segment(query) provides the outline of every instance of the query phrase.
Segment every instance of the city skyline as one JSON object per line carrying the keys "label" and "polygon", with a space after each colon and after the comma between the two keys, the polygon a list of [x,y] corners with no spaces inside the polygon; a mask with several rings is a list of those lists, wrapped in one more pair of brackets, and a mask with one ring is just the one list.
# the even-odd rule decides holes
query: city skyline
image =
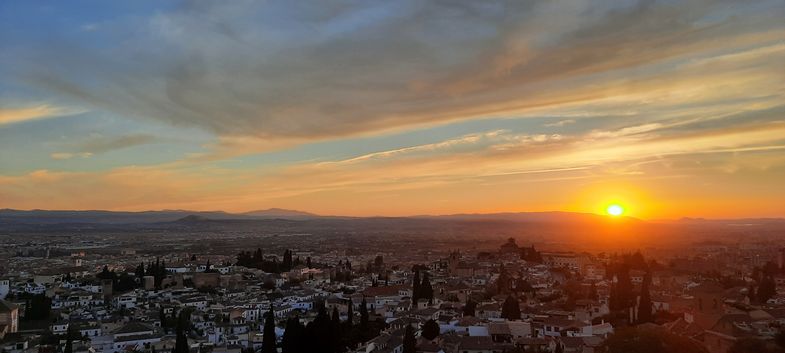
{"label": "city skyline", "polygon": [[733,2],[578,2],[570,1],[463,3],[382,2],[293,4],[286,2],[37,2],[5,1],[0,8],[0,208],[140,211],[167,209],[246,211],[276,207],[330,215],[357,216],[556,211],[603,213],[610,204],[621,204],[627,215],[640,219],[785,217],[785,79],[784,8],[779,1]]}

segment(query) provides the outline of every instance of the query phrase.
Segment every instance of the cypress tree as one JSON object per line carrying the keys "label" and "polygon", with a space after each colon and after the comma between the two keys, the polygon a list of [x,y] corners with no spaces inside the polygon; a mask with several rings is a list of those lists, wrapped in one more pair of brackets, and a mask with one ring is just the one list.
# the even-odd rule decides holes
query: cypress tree
{"label": "cypress tree", "polygon": [[361,332],[365,333],[368,330],[369,326],[368,327],[369,321],[369,315],[367,307],[367,303],[365,297],[362,298],[360,309],[360,328]]}
{"label": "cypress tree", "polygon": [[464,307],[463,312],[463,316],[475,316],[475,310],[477,305],[478,304],[471,299],[472,298],[467,298],[467,301]]}
{"label": "cypress tree", "polygon": [[306,327],[307,343],[308,346],[306,350],[308,352],[335,352],[336,340],[333,336],[332,326],[330,317],[324,306],[321,306],[315,319]]}
{"label": "cypress tree", "polygon": [[140,263],[137,267],[135,271],[135,276],[141,281],[142,281],[145,274],[144,264],[142,263]]}
{"label": "cypress tree", "polygon": [[764,275],[761,280],[758,287],[757,292],[757,298],[759,303],[765,303],[772,297],[776,294],[776,284],[773,278],[768,275]]}
{"label": "cypress tree", "polygon": [[414,330],[411,325],[407,325],[404,336],[403,341],[403,353],[416,353],[416,338],[414,334]]}
{"label": "cypress tree", "polygon": [[162,306],[159,310],[159,319],[161,322],[161,328],[163,329],[164,333],[167,333],[168,329],[167,328],[167,320],[165,312],[163,307]]}
{"label": "cypress tree", "polygon": [[303,345],[305,327],[300,322],[299,317],[295,317],[288,319],[282,340],[282,353],[298,353],[305,352]]}
{"label": "cypress tree", "polygon": [[349,299],[348,307],[347,312],[347,317],[348,315],[347,322],[349,327],[352,327],[353,323],[353,303],[351,299]]}
{"label": "cypress tree", "polygon": [[277,353],[276,344],[275,325],[275,321],[273,307],[271,303],[268,313],[266,314],[266,318],[263,329],[262,346],[261,353]]}
{"label": "cypress tree", "polygon": [[67,331],[66,340],[66,341],[64,349],[64,353],[72,353],[73,351],[73,337],[75,334],[71,324],[70,326],[70,323]]}
{"label": "cypress tree", "polygon": [[190,353],[190,351],[186,334],[188,323],[187,315],[185,310],[181,310],[179,314],[176,329],[176,339],[175,346],[172,350],[172,353]]}
{"label": "cypress tree", "polygon": [[343,352],[343,348],[341,344],[341,340],[342,334],[340,324],[340,316],[337,307],[334,307],[332,312],[330,326],[332,342],[333,352]]}
{"label": "cypress tree", "polygon": [[509,283],[509,277],[505,269],[503,264],[500,264],[499,271],[500,272],[499,276],[497,280],[497,293],[500,294],[505,294],[507,291]]}
{"label": "cypress tree", "polygon": [[521,314],[518,300],[511,295],[509,295],[503,304],[502,310],[501,317],[510,320],[518,320],[521,318]]}
{"label": "cypress tree", "polygon": [[412,304],[414,308],[415,306],[416,308],[418,299],[421,297],[421,282],[419,270],[414,269],[414,276],[412,282]]}
{"label": "cypress tree", "polygon": [[340,323],[340,319],[339,312],[337,308],[338,307],[334,307],[332,311],[331,317],[331,321],[335,324],[336,324]]}
{"label": "cypress tree", "polygon": [[369,334],[370,327],[368,325],[368,307],[365,301],[365,297],[363,297],[363,301],[360,304],[360,338],[365,340]]}
{"label": "cypress tree", "polygon": [[437,322],[430,318],[423,326],[421,336],[429,340],[434,340],[440,333],[440,328]]}
{"label": "cypress tree", "polygon": [[292,267],[292,252],[288,249],[287,248],[284,252],[283,256],[282,269],[284,271],[289,271]]}
{"label": "cypress tree", "polygon": [[420,286],[420,297],[424,299],[428,299],[430,305],[431,303],[432,305],[433,297],[433,290],[429,277],[429,273],[425,272],[423,276],[422,282]]}
{"label": "cypress tree", "polygon": [[632,285],[629,273],[629,266],[623,263],[617,265],[616,274],[616,282],[611,284],[611,290],[609,300],[609,305],[611,310],[626,310],[631,307],[633,303]]}
{"label": "cypress tree", "polygon": [[647,272],[644,277],[641,289],[641,293],[638,308],[638,323],[644,323],[653,322],[652,307],[652,301],[650,292],[651,276],[650,272]]}

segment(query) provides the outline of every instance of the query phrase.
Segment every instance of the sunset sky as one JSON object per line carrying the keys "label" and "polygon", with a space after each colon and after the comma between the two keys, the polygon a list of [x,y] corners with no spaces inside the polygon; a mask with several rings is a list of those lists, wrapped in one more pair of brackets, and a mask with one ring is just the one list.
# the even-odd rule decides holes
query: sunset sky
{"label": "sunset sky", "polygon": [[441,2],[437,1],[50,1],[2,0],[0,8],[0,208],[144,210],[171,209],[243,211],[279,207],[332,215],[398,215],[560,210],[601,213],[609,203],[622,203],[630,216],[648,219],[691,217],[784,217],[785,211],[785,2],[781,1],[577,1],[573,0]]}

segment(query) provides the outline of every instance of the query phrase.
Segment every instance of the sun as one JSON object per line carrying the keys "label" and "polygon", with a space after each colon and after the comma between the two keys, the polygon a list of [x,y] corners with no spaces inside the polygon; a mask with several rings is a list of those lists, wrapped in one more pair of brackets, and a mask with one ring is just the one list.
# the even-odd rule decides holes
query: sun
{"label": "sun", "polygon": [[624,208],[621,206],[617,204],[612,204],[607,207],[606,212],[610,215],[615,217],[616,216],[621,216],[624,212]]}

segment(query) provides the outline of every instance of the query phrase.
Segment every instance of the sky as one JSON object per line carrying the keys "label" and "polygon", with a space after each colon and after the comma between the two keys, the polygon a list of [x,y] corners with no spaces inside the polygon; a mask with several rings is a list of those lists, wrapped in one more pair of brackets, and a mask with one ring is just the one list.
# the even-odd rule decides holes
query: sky
{"label": "sky", "polygon": [[630,216],[648,219],[691,217],[785,217],[785,20],[785,2],[776,1],[419,1],[42,1],[2,0],[0,10],[0,208],[142,210],[177,209],[239,212],[277,207],[331,215],[402,215],[535,211],[602,212],[610,203],[622,204]]}

